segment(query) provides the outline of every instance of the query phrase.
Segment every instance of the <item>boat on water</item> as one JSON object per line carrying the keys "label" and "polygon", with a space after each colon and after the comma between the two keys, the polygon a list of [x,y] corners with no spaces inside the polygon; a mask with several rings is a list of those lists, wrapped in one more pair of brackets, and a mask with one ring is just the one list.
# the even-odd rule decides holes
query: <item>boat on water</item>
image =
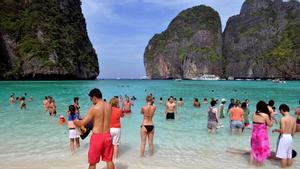
{"label": "boat on water", "polygon": [[213,75],[207,74],[205,74],[199,77],[192,78],[192,80],[220,80],[220,77]]}
{"label": "boat on water", "polygon": [[175,81],[182,81],[182,79],[175,79]]}
{"label": "boat on water", "polygon": [[147,80],[151,79],[147,76],[144,76],[139,79],[141,80]]}
{"label": "boat on water", "polygon": [[271,81],[274,83],[278,83],[285,84],[286,82],[286,81],[279,79],[275,79]]}

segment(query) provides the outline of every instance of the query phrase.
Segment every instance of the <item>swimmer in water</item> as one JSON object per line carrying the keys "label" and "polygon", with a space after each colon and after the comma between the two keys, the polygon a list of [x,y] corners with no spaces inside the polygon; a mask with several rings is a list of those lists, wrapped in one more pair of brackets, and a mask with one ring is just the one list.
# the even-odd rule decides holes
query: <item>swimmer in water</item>
{"label": "swimmer in water", "polygon": [[166,104],[166,109],[165,114],[166,112],[166,117],[167,121],[169,119],[175,119],[176,105],[176,103],[174,101],[174,97],[172,96],[170,96]]}
{"label": "swimmer in water", "polygon": [[200,104],[197,97],[196,99],[195,97],[194,101],[193,106],[199,108],[200,108]]}
{"label": "swimmer in water", "polygon": [[20,100],[20,108],[22,109],[26,109],[26,101],[25,97],[22,97]]}
{"label": "swimmer in water", "polygon": [[9,99],[9,103],[12,104],[16,103],[15,102],[15,100],[13,95],[11,95]]}
{"label": "swimmer in water", "polygon": [[182,107],[183,105],[184,107],[184,102],[182,98],[179,98],[179,101],[177,102],[178,106]]}
{"label": "swimmer in water", "polygon": [[205,98],[204,97],[203,104],[208,104],[208,100],[209,99]]}
{"label": "swimmer in water", "polygon": [[47,113],[49,111],[48,107],[49,109],[49,103],[48,98],[46,95],[45,98],[43,102],[44,109]]}

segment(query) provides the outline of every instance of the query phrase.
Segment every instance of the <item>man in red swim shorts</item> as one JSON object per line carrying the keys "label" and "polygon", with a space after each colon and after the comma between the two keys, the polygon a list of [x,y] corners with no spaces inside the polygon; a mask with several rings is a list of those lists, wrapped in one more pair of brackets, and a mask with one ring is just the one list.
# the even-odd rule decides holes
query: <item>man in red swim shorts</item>
{"label": "man in red swim shorts", "polygon": [[91,122],[93,123],[93,130],[92,128],[93,133],[90,140],[90,145],[88,155],[89,169],[95,169],[97,164],[101,159],[106,162],[108,169],[115,169],[114,164],[112,160],[113,156],[113,151],[114,151],[111,138],[110,131],[111,108],[110,104],[105,103],[102,99],[102,92],[98,89],[92,89],[89,94],[91,102],[92,100],[93,105],[88,111],[87,115],[81,120],[75,120],[74,123],[77,127],[82,127]]}

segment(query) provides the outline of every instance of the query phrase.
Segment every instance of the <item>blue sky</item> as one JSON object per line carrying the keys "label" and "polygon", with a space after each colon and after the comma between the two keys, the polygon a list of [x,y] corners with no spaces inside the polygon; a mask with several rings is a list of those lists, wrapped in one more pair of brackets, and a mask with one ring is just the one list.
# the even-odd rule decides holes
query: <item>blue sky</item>
{"label": "blue sky", "polygon": [[89,37],[97,53],[100,66],[100,78],[139,78],[145,75],[145,71],[143,61],[143,54],[146,46],[155,33],[159,33],[165,30],[172,19],[180,12],[185,9],[202,4],[210,6],[219,12],[222,22],[223,30],[229,17],[238,14],[244,0],[82,0],[82,6],[83,12],[86,20]]}

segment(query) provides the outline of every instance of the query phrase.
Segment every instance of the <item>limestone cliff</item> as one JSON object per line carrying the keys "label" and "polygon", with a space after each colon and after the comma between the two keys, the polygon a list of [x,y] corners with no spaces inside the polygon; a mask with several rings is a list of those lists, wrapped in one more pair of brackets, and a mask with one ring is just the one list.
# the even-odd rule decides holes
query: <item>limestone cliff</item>
{"label": "limestone cliff", "polygon": [[221,23],[219,15],[216,11],[209,7],[201,5],[182,11],[179,15],[175,17],[164,32],[155,35],[149,42],[145,50],[144,58],[144,62],[147,74],[151,79],[181,78],[190,79],[194,77],[198,77],[204,74],[211,74],[220,75],[222,72],[221,62],[222,64],[222,38]]}
{"label": "limestone cliff", "polygon": [[99,73],[99,69],[97,57],[87,34],[86,25],[81,9],[81,0],[50,0],[46,1],[42,0],[0,0],[0,79],[95,79]]}
{"label": "limestone cliff", "polygon": [[243,5],[239,15],[231,17],[228,21],[223,36],[223,52],[225,59],[225,75],[240,78],[275,78],[280,77],[288,79],[300,79],[300,3],[296,1],[283,2],[282,0],[246,0]]}

